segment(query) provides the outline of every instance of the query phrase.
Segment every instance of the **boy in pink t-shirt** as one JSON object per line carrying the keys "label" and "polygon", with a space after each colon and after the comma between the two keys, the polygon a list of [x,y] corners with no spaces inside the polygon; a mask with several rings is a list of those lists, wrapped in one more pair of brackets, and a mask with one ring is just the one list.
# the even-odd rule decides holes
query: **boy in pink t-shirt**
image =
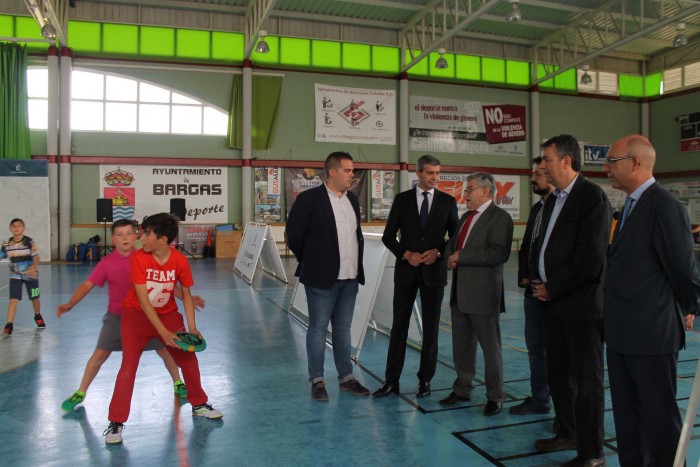
{"label": "boy in pink t-shirt", "polygon": [[175,342],[177,338],[176,333],[186,328],[174,298],[175,287],[179,284],[182,289],[182,301],[189,332],[202,337],[196,325],[195,308],[189,288],[194,284],[188,260],[180,253],[168,245],[178,236],[178,223],[175,217],[167,213],[161,213],[144,218],[140,239],[144,247],[131,256],[131,281],[133,285],[124,301],[124,311],[122,325],[123,356],[109,409],[109,426],[104,432],[106,444],[121,443],[123,427],[129,416],[136,373],[141,354],[149,341],[154,337],[163,342],[182,372],[188,387],[188,400],[192,406],[193,415],[213,419],[222,418],[223,414],[208,404],[208,398],[201,385],[198,361],[195,353],[183,351]]}
{"label": "boy in pink t-shirt", "polygon": [[[130,258],[135,251],[134,244],[137,238],[137,221],[122,219],[114,222],[111,228],[114,251],[101,260],[86,280],[77,288],[68,302],[57,307],[55,314],[59,317],[68,312],[87,295],[95,286],[103,287],[106,282],[109,286],[108,291],[109,298],[107,311],[103,318],[103,324],[96,347],[86,366],[79,388],[60,407],[68,413],[85,400],[87,390],[99,371],[103,363],[108,359],[112,352],[122,350],[122,342],[120,329],[123,311],[122,303],[130,288]],[[185,385],[181,380],[177,365],[163,345],[155,339],[146,346],[146,350],[157,350],[173,380],[174,392],[181,397],[188,397]],[[194,296],[196,307],[204,306],[204,300]],[[181,296],[178,288],[176,295]]]}

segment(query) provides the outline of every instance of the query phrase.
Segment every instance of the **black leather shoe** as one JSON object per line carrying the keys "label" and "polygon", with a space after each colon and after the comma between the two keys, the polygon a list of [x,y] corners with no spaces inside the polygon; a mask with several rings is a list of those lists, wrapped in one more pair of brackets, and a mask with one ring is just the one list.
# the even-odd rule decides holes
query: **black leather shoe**
{"label": "black leather shoe", "polygon": [[442,405],[451,405],[461,401],[464,402],[471,401],[471,397],[460,396],[453,391],[447,396],[447,397],[440,400],[439,403]]}
{"label": "black leather shoe", "polygon": [[534,401],[531,397],[527,397],[522,403],[514,406],[511,406],[509,410],[510,414],[517,415],[540,414],[545,414],[550,412],[550,407],[547,405],[541,405]]}
{"label": "black leather shoe", "polygon": [[552,452],[566,450],[577,450],[577,445],[576,440],[567,438],[557,437],[553,438],[543,439],[538,439],[535,443],[535,447],[538,451],[545,452]]}
{"label": "black leather shoe", "polygon": [[420,381],[417,387],[416,393],[416,397],[425,397],[430,395],[431,393],[430,383],[426,382]]}
{"label": "black leather shoe", "polygon": [[488,401],[484,409],[484,415],[487,416],[492,416],[497,414],[501,412],[502,407],[502,403],[493,401]]}
{"label": "black leather shoe", "polygon": [[372,393],[373,397],[380,398],[378,397],[383,397],[387,396],[392,393],[400,394],[399,387],[398,383],[389,382],[385,382],[385,383]]}
{"label": "black leather shoe", "polygon": [[577,456],[577,457],[561,465],[564,467],[602,467],[606,466],[606,462],[605,457],[587,459],[583,459]]}

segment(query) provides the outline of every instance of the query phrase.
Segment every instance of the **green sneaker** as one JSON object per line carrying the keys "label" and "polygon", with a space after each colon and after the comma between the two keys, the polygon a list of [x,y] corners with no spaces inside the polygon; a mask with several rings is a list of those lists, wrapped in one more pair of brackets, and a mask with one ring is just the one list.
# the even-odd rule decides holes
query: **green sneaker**
{"label": "green sneaker", "polygon": [[174,393],[180,397],[182,398],[186,398],[187,396],[187,389],[185,384],[180,380],[178,380],[173,384],[174,388]]}
{"label": "green sneaker", "polygon": [[74,410],[76,406],[84,401],[85,397],[85,393],[79,390],[76,390],[71,397],[67,399],[63,402],[61,406],[62,410],[66,412],[70,412]]}

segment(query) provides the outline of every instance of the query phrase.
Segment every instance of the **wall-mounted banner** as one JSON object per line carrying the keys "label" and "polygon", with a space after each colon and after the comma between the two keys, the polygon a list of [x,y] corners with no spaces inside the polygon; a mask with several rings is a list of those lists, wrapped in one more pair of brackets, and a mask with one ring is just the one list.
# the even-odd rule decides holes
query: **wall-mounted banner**
{"label": "wall-mounted banner", "polygon": [[387,221],[389,212],[395,196],[395,172],[390,170],[371,170],[371,187],[370,185],[372,205],[371,208],[371,221]]}
{"label": "wall-mounted banner", "polygon": [[[520,177],[516,175],[494,175],[496,186],[496,193],[494,197],[494,201],[496,205],[507,211],[515,221],[520,219]],[[458,211],[460,216],[467,211],[466,200],[467,195],[465,190],[468,185],[467,178],[470,174],[442,173],[437,188],[442,191],[455,197],[457,202]],[[409,184],[414,188],[418,181],[415,172],[408,173]]]}
{"label": "wall-mounted banner", "polygon": [[396,145],[396,92],[392,90],[367,89],[315,84],[315,142],[341,142],[367,144],[375,144]]}
{"label": "wall-mounted banner", "polygon": [[281,216],[282,168],[278,167],[271,168],[261,167],[254,167],[255,184],[254,191],[254,221],[258,223],[264,223],[281,222]]}
{"label": "wall-mounted banner", "polygon": [[5,241],[13,236],[9,230],[10,221],[14,218],[20,218],[25,222],[25,234],[34,240],[39,250],[39,256],[42,261],[49,261],[56,258],[51,258],[49,192],[48,162],[44,160],[17,160],[5,159],[0,161],[0,224],[0,240]]}
{"label": "wall-mounted banner", "polygon": [[420,96],[410,96],[410,121],[409,125],[410,149],[418,151],[426,150],[438,152],[480,154],[497,154],[521,156],[526,152],[526,107],[517,105],[484,104],[479,102]]}
{"label": "wall-mounted banner", "polygon": [[123,218],[142,220],[144,216],[170,211],[170,198],[185,198],[186,222],[201,223],[228,223],[227,171],[225,167],[179,167],[139,165],[127,166],[100,165],[100,191],[103,197],[113,199],[113,216],[115,220]]}
{"label": "wall-mounted banner", "polygon": [[[286,211],[287,217],[291,209],[294,201],[299,193],[318,186],[322,184],[326,179],[326,175],[323,169],[309,168],[285,168],[285,189]],[[367,184],[366,180],[368,171],[363,169],[355,169],[354,174],[353,185],[350,191],[357,195],[359,199],[361,218],[361,222],[367,222]]]}
{"label": "wall-mounted banner", "polygon": [[579,143],[583,157],[584,165],[595,165],[600,166],[604,165],[610,146],[611,145],[586,143],[587,142],[581,142]]}
{"label": "wall-mounted banner", "polygon": [[696,152],[700,151],[700,112],[696,112],[679,116],[680,132],[680,153],[691,152]]}

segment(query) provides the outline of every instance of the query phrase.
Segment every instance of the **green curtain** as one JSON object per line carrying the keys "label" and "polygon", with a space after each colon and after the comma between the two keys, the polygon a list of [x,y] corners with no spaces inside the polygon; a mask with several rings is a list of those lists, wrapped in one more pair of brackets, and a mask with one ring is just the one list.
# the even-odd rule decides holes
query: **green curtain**
{"label": "green curtain", "polygon": [[[252,150],[262,150],[269,149],[274,129],[283,81],[283,77],[254,76],[252,80],[252,146]],[[241,75],[235,75],[233,83],[231,106],[229,117],[228,140],[229,147],[236,148],[242,148],[242,107],[243,95]]]}
{"label": "green curtain", "polygon": [[0,159],[27,159],[31,158],[30,149],[30,139],[27,109],[28,104],[27,95],[27,60],[26,47],[15,43],[0,43]]}

